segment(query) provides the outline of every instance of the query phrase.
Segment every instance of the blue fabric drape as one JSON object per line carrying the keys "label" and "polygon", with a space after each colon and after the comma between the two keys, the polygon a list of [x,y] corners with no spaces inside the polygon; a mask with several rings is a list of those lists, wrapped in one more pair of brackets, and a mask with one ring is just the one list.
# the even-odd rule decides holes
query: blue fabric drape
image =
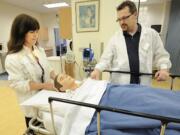
{"label": "blue fabric drape", "polygon": [[[108,106],[132,111],[141,112],[175,118],[180,118],[180,92],[175,92],[168,90],[156,89],[144,86],[136,85],[119,85],[109,84],[100,102],[100,105]],[[104,111],[101,111],[101,135],[159,135],[161,122],[156,120],[138,117],[122,114]],[[90,124],[86,130],[86,135],[97,135],[97,120],[96,122],[97,117],[96,112]],[[180,135],[180,124],[169,124],[166,131],[166,135]]]}

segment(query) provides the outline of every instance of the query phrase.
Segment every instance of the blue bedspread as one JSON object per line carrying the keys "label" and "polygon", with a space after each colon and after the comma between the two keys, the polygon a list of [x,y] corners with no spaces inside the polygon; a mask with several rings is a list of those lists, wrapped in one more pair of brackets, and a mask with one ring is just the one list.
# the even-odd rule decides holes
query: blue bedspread
{"label": "blue bedspread", "polygon": [[[140,112],[165,116],[168,117],[180,118],[180,92],[174,92],[167,90],[156,89],[144,86],[136,85],[115,85],[109,84],[100,102],[100,105],[110,106],[113,107],[123,109]],[[143,118],[116,113],[103,111],[101,113],[101,135],[159,135],[160,129],[160,125],[161,125],[160,121]],[[86,130],[86,135],[97,135],[96,119],[97,115],[95,113],[90,124]],[[173,124],[169,124],[165,135],[180,135],[180,124],[175,124],[171,123]]]}

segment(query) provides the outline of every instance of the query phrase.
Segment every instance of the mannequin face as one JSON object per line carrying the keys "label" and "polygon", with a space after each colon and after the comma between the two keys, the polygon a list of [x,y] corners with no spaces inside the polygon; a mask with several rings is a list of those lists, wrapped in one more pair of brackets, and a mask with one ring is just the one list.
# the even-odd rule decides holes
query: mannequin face
{"label": "mannequin face", "polygon": [[76,84],[74,79],[71,77],[67,75],[63,74],[58,76],[58,82],[63,86],[60,88],[63,92],[64,91],[68,89],[69,89],[73,90],[77,88],[77,84]]}

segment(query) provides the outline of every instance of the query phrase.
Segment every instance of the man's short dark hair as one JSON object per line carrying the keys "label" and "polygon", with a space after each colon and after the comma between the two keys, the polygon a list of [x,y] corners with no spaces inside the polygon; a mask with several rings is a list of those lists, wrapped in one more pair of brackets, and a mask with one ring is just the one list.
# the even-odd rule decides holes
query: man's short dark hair
{"label": "man's short dark hair", "polygon": [[125,8],[125,7],[129,7],[130,14],[131,12],[132,14],[138,11],[137,10],[135,3],[131,1],[128,0],[123,2],[117,7],[117,11],[119,11]]}

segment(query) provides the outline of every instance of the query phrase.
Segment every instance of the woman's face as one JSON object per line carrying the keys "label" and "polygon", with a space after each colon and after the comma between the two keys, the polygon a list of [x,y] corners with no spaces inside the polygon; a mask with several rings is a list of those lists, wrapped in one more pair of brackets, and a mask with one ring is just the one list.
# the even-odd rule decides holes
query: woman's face
{"label": "woman's face", "polygon": [[31,45],[29,46],[35,45],[38,39],[38,30],[34,30],[36,31],[28,31],[25,36],[25,45],[29,45],[27,46]]}
{"label": "woman's face", "polygon": [[58,78],[58,82],[63,86],[60,88],[63,92],[64,91],[68,89],[73,89],[76,84],[74,79],[71,77],[67,75],[63,74],[64,75],[60,75]]}

